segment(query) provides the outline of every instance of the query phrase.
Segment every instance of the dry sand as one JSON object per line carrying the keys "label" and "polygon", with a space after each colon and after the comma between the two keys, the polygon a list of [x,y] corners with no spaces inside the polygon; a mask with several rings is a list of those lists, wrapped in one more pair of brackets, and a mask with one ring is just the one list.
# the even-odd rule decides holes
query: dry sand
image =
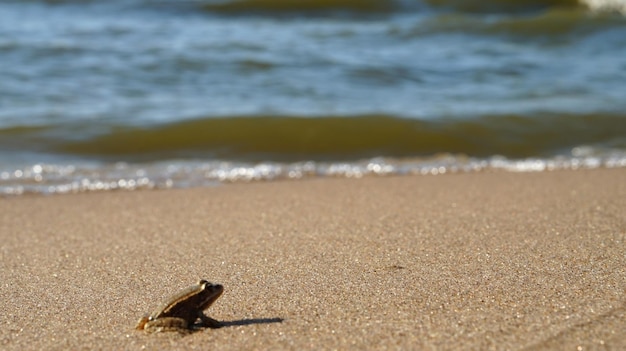
{"label": "dry sand", "polygon": [[[0,199],[1,235],[0,348],[6,350],[53,349],[206,349],[223,350],[262,349],[538,349],[626,349],[626,169],[601,169],[590,171],[564,171],[540,173],[493,173],[351,179],[328,179],[228,185],[213,188],[154,191],[99,193],[47,197],[27,196]],[[206,329],[184,337],[172,332],[150,335],[132,330],[136,320],[173,293],[201,278],[221,283],[227,291],[206,313],[228,325],[220,329]]]}

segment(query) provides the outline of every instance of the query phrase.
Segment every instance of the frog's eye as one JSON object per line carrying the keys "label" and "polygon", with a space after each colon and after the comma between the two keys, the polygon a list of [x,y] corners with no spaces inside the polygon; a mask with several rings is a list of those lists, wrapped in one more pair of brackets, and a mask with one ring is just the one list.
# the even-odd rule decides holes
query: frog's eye
{"label": "frog's eye", "polygon": [[201,279],[203,280],[199,280],[197,284],[201,286],[202,286],[209,283],[207,280]]}

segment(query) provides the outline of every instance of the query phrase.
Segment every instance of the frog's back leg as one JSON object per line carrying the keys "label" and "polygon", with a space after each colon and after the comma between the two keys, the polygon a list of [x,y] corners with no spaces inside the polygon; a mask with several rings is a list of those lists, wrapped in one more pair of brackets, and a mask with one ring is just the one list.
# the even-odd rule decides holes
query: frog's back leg
{"label": "frog's back leg", "polygon": [[189,324],[186,319],[175,317],[163,317],[150,321],[146,322],[144,326],[144,330],[149,333],[168,332],[178,332],[183,334],[187,334],[191,332],[189,328]]}

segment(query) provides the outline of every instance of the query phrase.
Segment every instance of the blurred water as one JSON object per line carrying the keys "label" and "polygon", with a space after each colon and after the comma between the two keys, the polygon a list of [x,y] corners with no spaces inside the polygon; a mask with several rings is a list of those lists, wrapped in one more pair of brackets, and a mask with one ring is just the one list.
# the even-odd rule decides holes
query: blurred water
{"label": "blurred water", "polygon": [[[417,170],[432,157],[452,155],[459,166],[468,158],[481,162],[503,156],[512,163],[534,157],[548,164],[560,157],[576,159],[576,150],[586,147],[600,164],[619,165],[626,149],[626,25],[624,1],[506,1],[309,1],[275,0],[222,1],[155,1],[141,0],[83,1],[28,1],[0,1],[0,171],[6,175],[44,165],[79,169],[78,176],[41,177],[33,184],[45,186],[79,180],[110,179],[115,182],[125,177],[109,170],[122,161],[135,171],[148,167],[147,179],[169,179],[166,165],[185,164],[192,168],[242,161],[248,169],[277,162],[290,169],[300,162],[332,162],[333,157],[356,167],[364,160],[384,158],[397,167],[409,158]],[[412,146],[400,151],[367,143],[379,127],[360,129],[352,123],[324,124],[329,118],[366,120],[371,115],[385,116],[394,125],[406,120],[423,121],[409,128],[446,122],[448,134],[438,132],[435,127],[419,131],[410,139],[426,135],[423,148]],[[189,148],[168,128],[196,120],[243,118],[258,118],[258,125],[247,123],[244,130],[228,130],[233,144],[214,144],[197,139]],[[320,119],[320,124],[302,124],[319,132],[317,142],[339,150],[337,155],[325,154],[321,159],[313,147],[285,160],[296,144],[264,129],[269,117]],[[262,147],[262,135],[269,135],[275,142],[277,152],[220,152],[238,148],[243,135],[252,135],[252,147]],[[354,130],[367,130],[351,136],[362,148],[345,158],[345,143],[329,137]],[[160,147],[145,154],[131,141],[150,133],[157,135]],[[529,151],[536,144],[549,145],[533,154],[512,152],[510,146],[522,134],[521,147]],[[102,142],[127,145],[123,152],[111,154]],[[14,176],[5,176],[0,184],[6,190],[19,185]],[[477,128],[466,128],[467,120],[490,132],[489,136],[477,135]],[[180,176],[177,184],[196,184],[195,175]],[[481,138],[489,138],[487,152],[477,146]],[[304,139],[309,128],[292,134]],[[555,147],[544,139],[565,140]],[[457,140],[476,140],[458,148]],[[593,138],[574,131],[589,129]],[[499,135],[510,136],[506,142],[499,142]],[[201,122],[205,129],[215,124]],[[495,123],[499,119],[516,123]],[[415,139],[401,145],[415,145]]]}

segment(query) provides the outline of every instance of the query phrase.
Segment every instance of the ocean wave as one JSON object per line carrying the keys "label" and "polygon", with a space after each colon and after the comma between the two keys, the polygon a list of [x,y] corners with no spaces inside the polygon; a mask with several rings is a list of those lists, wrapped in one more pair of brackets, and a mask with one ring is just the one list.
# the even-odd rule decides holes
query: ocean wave
{"label": "ocean wave", "polygon": [[555,9],[574,8],[609,9],[622,9],[626,7],[624,0],[489,0],[240,0],[212,1],[201,1],[203,9],[210,11],[234,13],[273,13],[296,12],[300,13],[338,11],[346,11],[358,13],[378,13],[397,12],[411,10],[423,11],[428,9],[437,10],[444,10],[465,13],[502,13],[517,14]]}
{"label": "ocean wave", "polygon": [[457,12],[484,13],[519,13],[530,12],[555,8],[564,8],[579,7],[583,5],[579,0],[425,0],[429,5],[433,7],[453,10]]}
{"label": "ocean wave", "polygon": [[421,120],[382,115],[309,117],[287,116],[257,116],[222,118],[202,118],[140,128],[124,125],[95,126],[91,124],[68,126],[58,126],[16,127],[0,129],[0,149],[50,153],[68,157],[81,157],[100,160],[135,161],[192,158],[230,160],[292,162],[301,161],[349,160],[377,157],[404,157],[425,156],[441,153],[461,154],[476,157],[499,155],[511,158],[538,157],[553,155],[580,145],[586,145],[626,150],[626,115],[603,113],[578,115],[549,114],[529,116],[509,115],[486,116],[473,118],[441,118],[434,120]]}
{"label": "ocean wave", "polygon": [[290,0],[234,0],[232,1],[207,1],[203,2],[202,8],[208,11],[223,13],[303,13],[336,11],[360,13],[384,13],[399,9],[402,4],[401,2],[392,0],[300,0],[296,1]]}
{"label": "ocean wave", "polygon": [[626,15],[626,0],[505,0],[425,0],[425,2],[434,8],[447,9],[457,12],[482,13],[505,13],[514,14],[560,9],[589,9],[593,11],[612,12],[618,12]]}
{"label": "ocean wave", "polygon": [[500,16],[486,20],[480,17],[469,16],[457,13],[446,13],[434,16],[408,29],[395,29],[393,34],[403,36],[412,36],[439,33],[449,33],[458,32],[481,35],[500,36],[507,36],[519,38],[535,39],[539,38],[547,40],[557,38],[561,39],[570,37],[578,39],[582,36],[615,29],[626,29],[626,17],[609,12],[591,12],[578,8],[558,8],[527,16]]}
{"label": "ocean wave", "polygon": [[[516,14],[541,11],[552,9],[577,8],[586,8],[595,11],[611,11],[626,14],[626,0],[161,0],[157,1],[147,0],[111,0],[108,5],[119,4],[122,8],[135,7],[149,8],[154,6],[168,8],[177,7],[186,8],[193,7],[200,8],[204,11],[235,14],[258,13],[268,14],[275,13],[307,13],[334,12],[338,11],[352,13],[382,13],[433,10],[439,11],[444,10],[465,13],[503,13]],[[22,2],[42,3],[50,5],[79,4],[96,4],[101,2],[94,0],[27,0]]]}
{"label": "ocean wave", "polygon": [[398,11],[416,10],[420,11],[428,9],[439,10],[445,10],[464,13],[501,13],[518,14],[556,9],[588,8],[594,10],[615,10],[623,12],[626,8],[626,0],[489,0],[238,0],[212,1],[201,1],[203,9],[216,12],[241,13],[271,13],[298,12],[302,13],[315,12],[341,11],[375,13],[384,13]]}

